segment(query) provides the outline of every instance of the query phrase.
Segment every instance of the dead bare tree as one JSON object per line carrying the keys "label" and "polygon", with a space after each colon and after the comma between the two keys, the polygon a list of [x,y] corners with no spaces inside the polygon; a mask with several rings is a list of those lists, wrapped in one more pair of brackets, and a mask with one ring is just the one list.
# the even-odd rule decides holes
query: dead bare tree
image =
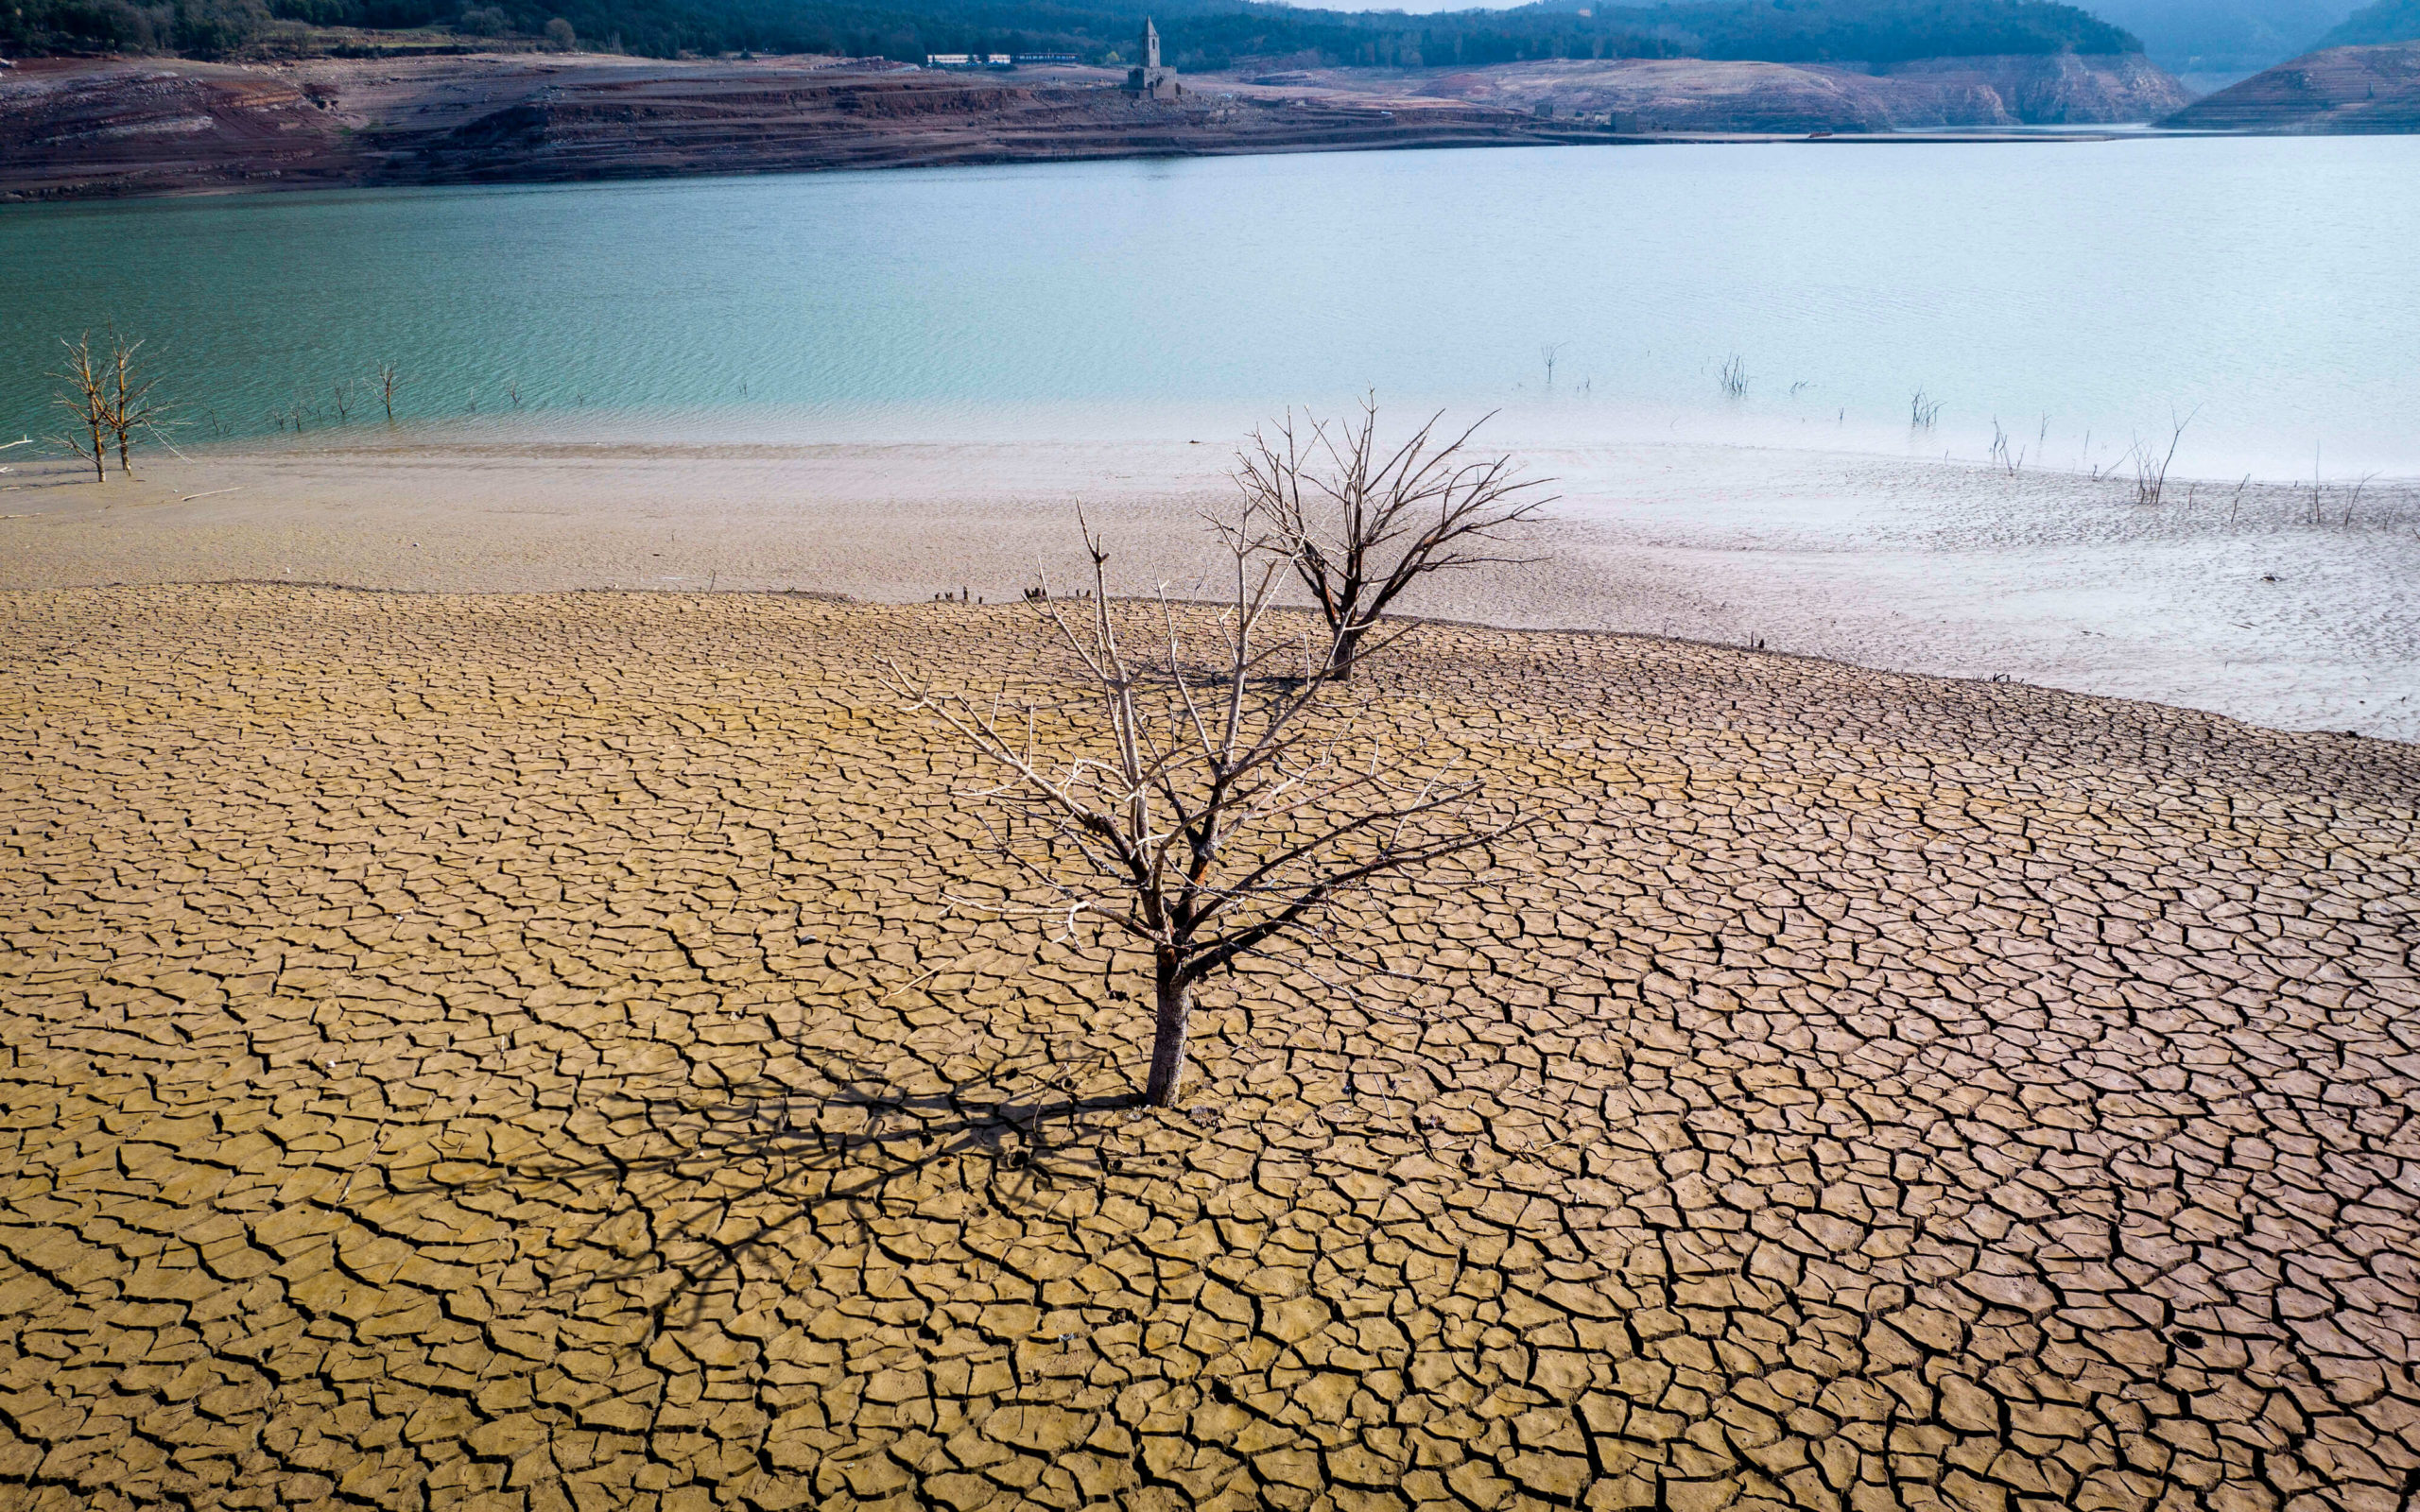
{"label": "dead bare tree", "polygon": [[1540,491],[1547,481],[1522,478],[1509,456],[1478,455],[1469,442],[1487,416],[1446,441],[1438,438],[1441,411],[1392,452],[1379,447],[1374,400],[1364,400],[1357,422],[1327,422],[1306,416],[1300,431],[1290,413],[1272,434],[1255,430],[1239,456],[1235,478],[1244,493],[1246,518],[1259,523],[1269,546],[1288,560],[1328,625],[1332,644],[1326,670],[1334,679],[1350,679],[1371,629],[1407,590],[1432,574],[1523,560],[1489,550],[1554,500]]}
{"label": "dead bare tree", "polygon": [[2198,408],[2179,421],[2172,416],[2171,437],[2164,452],[2155,453],[2137,437],[2131,453],[2135,475],[2137,504],[2154,506],[2162,503],[2169,471],[2184,432],[2198,413]]}
{"label": "dead bare tree", "polygon": [[380,394],[387,421],[390,425],[394,422],[393,401],[399,383],[398,369],[392,362],[382,362],[377,365],[376,373]]}
{"label": "dead bare tree", "polygon": [[106,480],[106,455],[113,443],[123,474],[130,475],[130,449],[135,432],[160,428],[167,410],[151,397],[157,378],[142,373],[138,359],[142,341],[130,341],[112,330],[107,351],[95,352],[88,334],[60,343],[68,355],[55,375],[63,390],[57,403],[72,417],[68,432],[55,438],[95,467],[96,482]]}
{"label": "dead bare tree", "polygon": [[95,468],[95,482],[105,481],[106,441],[109,429],[109,398],[106,361],[96,364],[87,334],[72,341],[60,338],[67,356],[55,376],[65,389],[57,402],[72,417],[69,429],[57,438]]}
{"label": "dead bare tree", "polygon": [[[2002,428],[1995,416],[1992,422],[1995,435],[1989,452],[1993,463],[2011,477],[2018,476],[2027,454],[2023,449],[2014,449],[2012,438]],[[2047,434],[2047,417],[2043,430]]]}
{"label": "dead bare tree", "polygon": [[[1172,605],[1163,592],[1156,606],[1115,605],[1108,594],[1106,546],[1086,528],[1094,591],[1073,601],[1036,596],[1037,629],[1071,655],[1082,695],[1071,707],[1063,685],[981,703],[961,693],[938,692],[892,663],[887,679],[904,706],[932,714],[974,748],[994,780],[970,795],[987,804],[988,849],[1014,879],[996,899],[952,901],[999,918],[1048,921],[1062,938],[1088,929],[1131,940],[1152,958],[1155,1017],[1146,1103],[1171,1106],[1184,1080],[1195,987],[1237,960],[1318,928],[1340,898],[1385,875],[1415,873],[1430,863],[1488,845],[1512,828],[1483,808],[1481,783],[1453,762],[1397,747],[1331,709],[1330,647],[1270,632],[1270,592],[1287,566],[1240,534],[1231,537],[1233,593],[1219,611]],[[1149,637],[1150,653],[1131,652],[1122,627]],[[1397,638],[1386,635],[1361,650],[1368,656]]]}
{"label": "dead bare tree", "polygon": [[151,392],[158,381],[157,375],[145,375],[137,365],[142,340],[129,341],[112,329],[110,338],[107,423],[120,459],[121,474],[130,475],[130,438],[136,431],[158,430],[165,418],[166,407],[153,399]]}
{"label": "dead bare tree", "polygon": [[2375,471],[2365,474],[2352,486],[2345,502],[2341,522],[2342,526],[2350,527],[2353,524],[2363,494],[2378,475]]}

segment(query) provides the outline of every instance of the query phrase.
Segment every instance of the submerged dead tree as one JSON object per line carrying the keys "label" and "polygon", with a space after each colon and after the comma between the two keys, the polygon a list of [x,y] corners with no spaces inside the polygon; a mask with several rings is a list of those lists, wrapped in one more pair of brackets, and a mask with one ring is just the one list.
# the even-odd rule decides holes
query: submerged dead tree
{"label": "submerged dead tree", "polygon": [[[1476,776],[1417,745],[1396,745],[1334,705],[1334,638],[1281,636],[1270,624],[1271,590],[1288,566],[1241,533],[1230,537],[1234,590],[1220,609],[1113,604],[1102,541],[1086,528],[1094,591],[1071,604],[1044,592],[1033,599],[1041,639],[1071,654],[1078,696],[1055,684],[1016,701],[933,690],[892,664],[888,679],[905,706],[935,715],[977,752],[992,779],[971,796],[985,804],[988,850],[1011,877],[999,897],[974,904],[993,917],[1047,921],[1062,939],[1094,932],[1121,936],[1151,956],[1155,1017],[1146,1103],[1170,1106],[1184,1076],[1194,991],[1201,982],[1246,956],[1321,927],[1330,904],[1387,874],[1419,875],[1430,863],[1487,845],[1518,822],[1488,808]],[[1365,658],[1394,643],[1391,634],[1361,645]]]}
{"label": "submerged dead tree", "polygon": [[104,481],[110,417],[106,359],[96,363],[88,335],[71,341],[60,338],[67,356],[55,375],[63,388],[57,404],[71,416],[68,430],[57,438],[95,468],[95,482]]}
{"label": "submerged dead tree", "polygon": [[1306,417],[1300,430],[1290,415],[1271,434],[1255,431],[1239,457],[1235,479],[1244,492],[1248,514],[1263,523],[1269,545],[1285,557],[1326,621],[1333,644],[1331,677],[1350,678],[1373,627],[1405,592],[1426,575],[1523,560],[1498,554],[1497,545],[1554,499],[1539,491],[1546,481],[1522,478],[1509,456],[1479,455],[1471,438],[1488,416],[1447,440],[1438,435],[1441,412],[1392,451],[1380,447],[1374,401],[1364,401],[1358,421],[1331,422]]}
{"label": "submerged dead tree", "polygon": [[2136,504],[2155,507],[2162,503],[2169,472],[2185,431],[2198,413],[2197,409],[2180,420],[2172,416],[2171,434],[2164,450],[2158,448],[2156,442],[2147,444],[2138,436],[2129,454],[2135,473]]}
{"label": "submerged dead tree", "polygon": [[159,429],[164,418],[165,409],[151,397],[158,376],[142,372],[137,360],[143,341],[127,339],[112,329],[109,360],[108,426],[115,444],[122,474],[130,475],[130,442],[134,432]]}
{"label": "submerged dead tree", "polygon": [[57,403],[72,417],[68,431],[57,438],[95,468],[95,481],[105,481],[107,451],[113,442],[123,474],[130,474],[130,451],[134,433],[159,428],[165,411],[150,395],[158,378],[141,371],[138,357],[143,342],[128,340],[112,330],[107,351],[95,353],[88,335],[60,342],[67,355],[55,376],[63,389]]}

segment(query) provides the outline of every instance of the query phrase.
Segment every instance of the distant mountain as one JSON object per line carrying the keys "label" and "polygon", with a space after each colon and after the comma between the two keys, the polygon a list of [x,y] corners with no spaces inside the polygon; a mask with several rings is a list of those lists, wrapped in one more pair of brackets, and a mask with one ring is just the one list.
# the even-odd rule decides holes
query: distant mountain
{"label": "distant mountain", "polygon": [[2181,75],[2241,75],[2255,72],[2319,46],[2321,38],[2351,13],[2360,0],[2087,0],[2094,13],[2139,37],[2150,58],[2163,68]]}
{"label": "distant mountain", "polygon": [[[2129,32],[2074,6],[2039,0],[1717,0],[1640,7],[1609,6],[1597,0],[1545,0],[1495,15],[1510,26],[1580,37],[1593,28],[1641,35],[1667,43],[1662,55],[1732,60],[1841,63],[1889,66],[1921,58],[2079,54],[2115,56],[2142,52],[2142,43]],[[1423,18],[1413,25],[1445,20],[1487,26],[1492,13],[1478,11]],[[1599,57],[1575,48],[1556,57]]]}
{"label": "distant mountain", "polygon": [[2369,45],[2420,41],[2420,0],[2380,0],[2355,13],[2322,40],[2325,46]]}
{"label": "distant mountain", "polygon": [[2420,133],[2420,42],[2394,44],[2336,47],[2296,58],[2200,100],[2159,124],[2177,129],[2300,134]]}
{"label": "distant mountain", "polygon": [[272,55],[362,44],[357,35],[312,28],[430,28],[434,41],[542,37],[566,22],[582,45],[658,56],[739,52],[821,53],[921,61],[927,53],[1066,52],[1095,64],[1125,61],[1146,11],[1156,16],[1169,60],[1184,71],[1220,70],[1241,60],[1285,59],[1298,66],[1466,66],[1534,60],[1679,58],[1887,67],[1932,57],[2140,54],[2131,34],[2075,7],[2048,0],[1696,0],[1645,7],[1558,0],[1513,9],[1411,16],[1397,12],[1340,12],[1241,0],[0,0],[0,53],[179,51],[199,56]]}

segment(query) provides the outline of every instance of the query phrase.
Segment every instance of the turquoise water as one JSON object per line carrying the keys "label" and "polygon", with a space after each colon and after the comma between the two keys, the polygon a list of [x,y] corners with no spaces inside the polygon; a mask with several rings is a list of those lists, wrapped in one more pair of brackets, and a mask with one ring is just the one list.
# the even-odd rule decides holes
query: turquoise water
{"label": "turquoise water", "polygon": [[[752,437],[990,434],[1037,422],[1109,431],[1357,393],[1504,406],[1576,434],[1669,433],[1978,455],[1996,421],[2036,458],[2071,466],[2192,416],[2179,467],[2307,476],[2316,448],[2327,472],[2420,469],[2420,137],[1530,149],[1154,161],[579,185],[301,194],[0,210],[0,427],[42,435],[56,336],[112,320],[147,339],[196,441],[337,422],[333,387],[396,362],[406,420],[612,431],[660,426]],[[1918,387],[1942,404],[1936,428],[1910,434],[1907,411]],[[1748,386],[1728,397],[1719,375],[1736,355]]]}

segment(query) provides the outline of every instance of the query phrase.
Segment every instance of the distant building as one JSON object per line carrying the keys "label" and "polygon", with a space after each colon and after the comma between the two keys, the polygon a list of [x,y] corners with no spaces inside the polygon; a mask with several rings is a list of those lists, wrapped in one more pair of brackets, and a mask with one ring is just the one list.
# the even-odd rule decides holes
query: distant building
{"label": "distant building", "polygon": [[1028,53],[1015,55],[1015,62],[1019,65],[1074,64],[1080,60],[1079,55],[1072,53],[1053,52],[1049,53]]}
{"label": "distant building", "polygon": [[1137,96],[1157,99],[1170,99],[1182,96],[1182,86],[1177,80],[1175,68],[1162,66],[1160,38],[1150,19],[1147,17],[1140,39],[1141,63],[1129,71],[1125,91]]}
{"label": "distant building", "polygon": [[985,66],[994,69],[1008,69],[1014,66],[1011,57],[1006,54],[990,54],[985,56]]}
{"label": "distant building", "polygon": [[925,65],[929,68],[945,69],[969,69],[978,66],[980,60],[977,55],[962,53],[950,54],[927,54]]}

